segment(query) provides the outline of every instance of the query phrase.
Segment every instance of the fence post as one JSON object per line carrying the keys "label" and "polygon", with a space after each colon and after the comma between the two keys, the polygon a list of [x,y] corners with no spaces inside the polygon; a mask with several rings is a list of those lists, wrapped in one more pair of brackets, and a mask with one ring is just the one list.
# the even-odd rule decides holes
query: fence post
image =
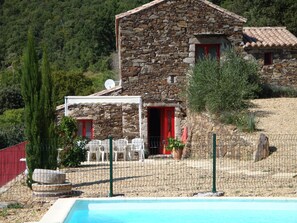
{"label": "fence post", "polygon": [[217,192],[216,189],[216,135],[214,132],[213,137],[213,144],[212,142],[213,146],[213,178],[212,193],[216,193]]}
{"label": "fence post", "polygon": [[110,188],[109,195],[107,196],[112,197],[113,197],[113,145],[112,140],[113,142],[112,138],[113,140],[112,136],[109,136],[109,155],[110,171]]}

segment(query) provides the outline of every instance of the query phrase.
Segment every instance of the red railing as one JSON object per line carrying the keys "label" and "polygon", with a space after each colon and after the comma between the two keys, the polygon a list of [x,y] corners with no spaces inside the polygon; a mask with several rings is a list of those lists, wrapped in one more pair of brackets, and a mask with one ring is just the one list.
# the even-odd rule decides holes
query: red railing
{"label": "red railing", "polygon": [[20,161],[21,158],[25,158],[25,150],[26,142],[22,142],[22,143],[0,150],[0,187],[4,185],[13,179],[20,174],[25,171],[26,167],[26,166],[25,162]]}

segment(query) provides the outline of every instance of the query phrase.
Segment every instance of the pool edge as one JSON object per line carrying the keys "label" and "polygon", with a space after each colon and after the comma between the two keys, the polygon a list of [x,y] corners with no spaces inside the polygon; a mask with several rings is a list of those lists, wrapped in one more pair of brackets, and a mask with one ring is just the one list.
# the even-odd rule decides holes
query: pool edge
{"label": "pool edge", "polygon": [[213,200],[242,200],[246,199],[253,200],[275,200],[275,201],[279,200],[288,201],[293,200],[297,201],[297,197],[241,197],[119,197],[115,197],[111,198],[61,198],[57,200],[54,204],[46,213],[38,223],[64,223],[68,214],[76,201],[91,200],[89,201],[101,200],[99,201],[109,200],[107,201],[114,200],[128,200],[126,201],[133,200],[170,200]]}
{"label": "pool edge", "polygon": [[58,199],[50,208],[42,218],[39,222],[40,223],[63,223],[72,207],[78,198],[61,198],[63,199]]}

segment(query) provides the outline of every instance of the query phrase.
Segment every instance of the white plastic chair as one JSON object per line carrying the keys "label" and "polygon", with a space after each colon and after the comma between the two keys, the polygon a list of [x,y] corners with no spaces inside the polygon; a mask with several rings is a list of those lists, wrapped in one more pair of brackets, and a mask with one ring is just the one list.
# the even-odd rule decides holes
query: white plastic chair
{"label": "white plastic chair", "polygon": [[109,148],[109,139],[106,139],[102,141],[101,144],[99,152],[101,153],[102,162],[104,161],[105,153],[106,155],[106,160],[108,160]]}
{"label": "white plastic chair", "polygon": [[128,144],[128,140],[126,139],[119,139],[114,141],[114,151],[113,151],[115,155],[115,161],[119,160],[118,159],[118,153],[122,153],[124,157],[124,161],[126,161],[126,155]]}
{"label": "white plastic chair", "polygon": [[96,156],[96,161],[99,161],[99,157],[100,155],[99,151],[101,144],[101,140],[93,140],[89,142],[85,147],[88,151],[87,152],[87,160],[88,162],[91,161],[92,154],[95,154]]}
{"label": "white plastic chair", "polygon": [[[129,156],[130,160],[134,156],[135,152],[137,152],[139,157],[139,160],[143,161],[145,157],[144,154],[144,140],[141,138],[134,138],[133,140],[132,138],[131,145],[131,150],[129,152]],[[132,157],[131,155],[132,152]]]}

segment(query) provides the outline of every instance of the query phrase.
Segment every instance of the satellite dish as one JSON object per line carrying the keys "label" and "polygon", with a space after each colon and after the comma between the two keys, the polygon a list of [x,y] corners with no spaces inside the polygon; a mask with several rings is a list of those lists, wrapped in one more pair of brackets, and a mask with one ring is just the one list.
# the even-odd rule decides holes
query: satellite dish
{"label": "satellite dish", "polygon": [[109,80],[106,80],[104,85],[107,90],[115,87],[115,82],[111,79],[107,79]]}

